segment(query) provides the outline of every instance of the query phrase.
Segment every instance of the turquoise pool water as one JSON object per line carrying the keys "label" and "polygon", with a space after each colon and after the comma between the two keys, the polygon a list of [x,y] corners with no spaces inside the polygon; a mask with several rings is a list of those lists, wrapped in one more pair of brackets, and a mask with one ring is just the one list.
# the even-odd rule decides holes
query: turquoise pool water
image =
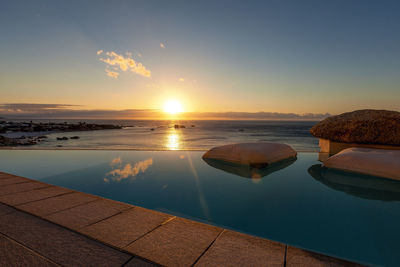
{"label": "turquoise pool water", "polygon": [[351,175],[321,168],[317,153],[299,153],[297,160],[279,165],[270,170],[256,171],[222,164],[218,162],[206,162],[201,159],[203,152],[157,151],[45,151],[1,150],[0,155],[0,170],[53,184],[184,217],[255,235],[338,257],[374,265],[397,266],[400,259],[400,230],[400,182],[358,175]]}

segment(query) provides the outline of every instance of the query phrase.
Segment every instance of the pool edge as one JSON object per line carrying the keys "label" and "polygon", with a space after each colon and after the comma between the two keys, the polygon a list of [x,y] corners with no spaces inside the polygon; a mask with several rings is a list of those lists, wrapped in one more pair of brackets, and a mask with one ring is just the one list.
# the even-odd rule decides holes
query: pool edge
{"label": "pool edge", "polygon": [[[134,257],[138,257],[153,263],[168,266],[182,265],[187,266],[230,265],[236,266],[247,265],[254,265],[258,266],[268,264],[284,266],[306,265],[311,266],[319,265],[358,266],[358,264],[305,250],[266,239],[245,234],[151,210],[120,202],[81,192],[6,173],[0,171],[0,202],[20,212],[29,214],[105,245]],[[53,262],[59,263],[53,254],[47,255],[40,254]],[[35,246],[31,244],[29,248],[36,252]],[[0,212],[0,219],[4,215]]]}

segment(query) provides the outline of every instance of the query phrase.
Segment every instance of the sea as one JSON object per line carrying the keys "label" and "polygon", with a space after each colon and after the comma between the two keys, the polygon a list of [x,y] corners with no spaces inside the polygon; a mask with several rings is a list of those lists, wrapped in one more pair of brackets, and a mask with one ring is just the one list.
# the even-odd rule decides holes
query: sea
{"label": "sea", "polygon": [[[318,139],[310,135],[310,128],[318,121],[281,121],[219,120],[183,120],[179,121],[157,120],[46,120],[32,120],[36,122],[62,122],[75,123],[80,122],[121,125],[124,129],[72,132],[39,133],[46,134],[48,138],[36,145],[24,148],[41,149],[104,149],[111,150],[115,149],[150,150],[207,150],[213,147],[232,143],[253,142],[271,142],[288,144],[297,151],[318,151]],[[79,139],[57,140],[57,137],[65,137],[69,138],[73,136],[79,136]]]}

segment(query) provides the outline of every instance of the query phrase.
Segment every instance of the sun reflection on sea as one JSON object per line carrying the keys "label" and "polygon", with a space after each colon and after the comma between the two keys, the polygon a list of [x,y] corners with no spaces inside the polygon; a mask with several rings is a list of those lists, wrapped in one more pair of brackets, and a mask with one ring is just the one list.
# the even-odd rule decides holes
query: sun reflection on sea
{"label": "sun reflection on sea", "polygon": [[169,150],[176,150],[180,149],[181,144],[180,143],[180,135],[175,129],[171,129],[167,132],[166,136],[165,147]]}

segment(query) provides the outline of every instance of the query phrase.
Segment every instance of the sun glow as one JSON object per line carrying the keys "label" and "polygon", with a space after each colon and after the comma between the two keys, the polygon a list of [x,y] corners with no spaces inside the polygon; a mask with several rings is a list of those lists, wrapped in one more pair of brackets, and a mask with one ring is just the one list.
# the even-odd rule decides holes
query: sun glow
{"label": "sun glow", "polygon": [[177,114],[183,112],[183,109],[181,103],[177,100],[169,100],[164,103],[164,109],[163,107],[164,112],[171,114]]}

